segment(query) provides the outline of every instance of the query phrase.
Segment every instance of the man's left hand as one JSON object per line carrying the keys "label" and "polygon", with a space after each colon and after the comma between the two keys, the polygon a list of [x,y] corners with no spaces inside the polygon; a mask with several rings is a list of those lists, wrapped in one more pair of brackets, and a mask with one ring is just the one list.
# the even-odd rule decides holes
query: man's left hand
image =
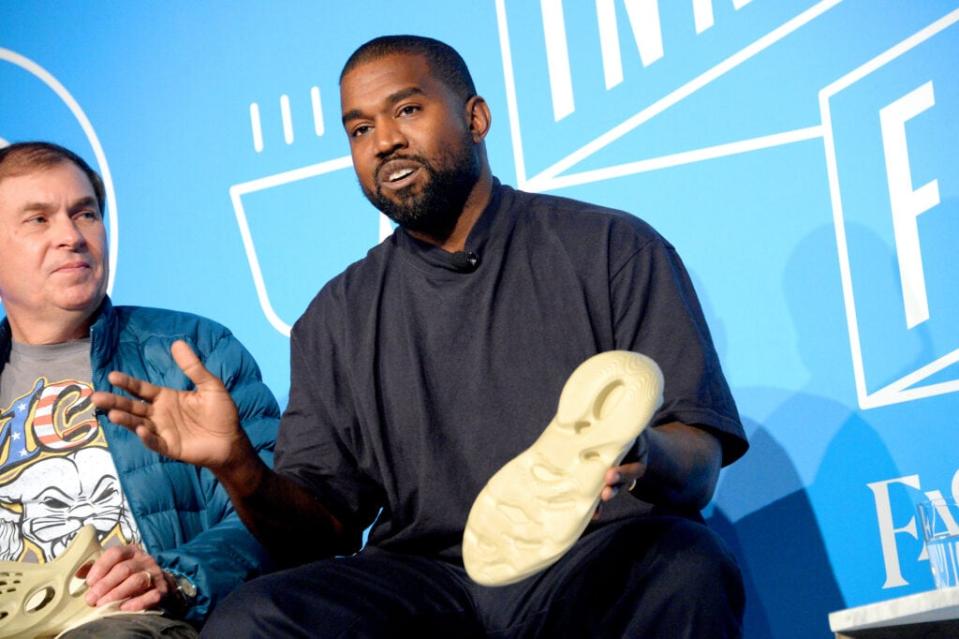
{"label": "man's left hand", "polygon": [[644,430],[636,440],[633,448],[627,456],[630,461],[624,464],[610,468],[607,472],[604,479],[605,484],[600,495],[601,502],[607,502],[614,498],[623,489],[632,490],[636,483],[646,472],[649,453],[648,431]]}
{"label": "man's left hand", "polygon": [[644,431],[637,439],[633,450],[628,456],[629,462],[609,469],[604,478],[604,485],[600,494],[600,502],[592,518],[599,519],[603,503],[610,501],[623,490],[631,490],[635,487],[636,483],[646,472],[649,453],[648,432]]}
{"label": "man's left hand", "polygon": [[94,563],[85,577],[89,589],[85,597],[88,604],[92,606],[101,606],[117,601],[125,600],[120,606],[120,610],[132,612],[158,607],[163,600],[174,592],[172,578],[160,568],[153,557],[134,544],[108,548]]}

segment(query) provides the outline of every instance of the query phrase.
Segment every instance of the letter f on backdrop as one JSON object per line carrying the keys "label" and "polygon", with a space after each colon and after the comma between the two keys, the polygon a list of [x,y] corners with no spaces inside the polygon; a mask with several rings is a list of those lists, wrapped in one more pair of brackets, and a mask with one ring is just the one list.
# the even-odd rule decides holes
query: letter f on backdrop
{"label": "letter f on backdrop", "polygon": [[940,198],[937,180],[932,180],[917,189],[913,189],[905,125],[907,121],[935,105],[933,82],[929,81],[880,110],[880,120],[897,255],[907,328],[913,328],[930,318],[917,221],[918,216],[939,204]]}

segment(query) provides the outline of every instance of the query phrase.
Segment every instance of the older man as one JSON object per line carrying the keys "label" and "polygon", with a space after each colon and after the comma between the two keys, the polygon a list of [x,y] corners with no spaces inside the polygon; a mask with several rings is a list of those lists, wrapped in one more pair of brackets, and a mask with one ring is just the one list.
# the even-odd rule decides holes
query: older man
{"label": "older man", "polygon": [[57,145],[33,141],[0,148],[0,296],[6,315],[0,331],[0,560],[49,563],[65,549],[83,525],[92,524],[106,550],[88,571],[86,602],[93,607],[122,601],[120,611],[162,610],[164,615],[117,616],[86,624],[67,636],[163,636],[192,637],[213,606],[240,582],[260,571],[266,556],[236,516],[227,495],[209,471],[167,460],[143,447],[134,436],[97,415],[90,398],[94,390],[112,390],[106,374],[117,367],[171,387],[186,389],[190,384],[169,356],[171,342],[186,339],[225,382],[240,412],[242,427],[265,464],[270,462],[279,410],[249,354],[223,326],[193,315],[162,310],[112,305],[106,294],[109,269],[102,180],[81,157]]}
{"label": "older man", "polygon": [[[712,497],[720,467],[746,452],[745,436],[689,278],[673,247],[648,225],[629,214],[557,197],[522,193],[499,183],[492,175],[483,143],[491,122],[489,106],[476,92],[465,63],[452,48],[429,38],[393,35],[368,42],[351,55],[340,78],[342,118],[360,186],[370,201],[399,224],[399,230],[324,287],[292,330],[292,392],[277,444],[277,472],[258,464],[216,382],[184,345],[173,347],[178,361],[207,399],[184,406],[191,397],[116,373],[110,379],[144,401],[99,394],[93,400],[157,451],[212,468],[228,488],[243,519],[278,556],[304,565],[252,581],[239,589],[211,619],[209,633],[223,637],[464,636],[529,637],[734,637],[740,633],[744,589],[734,559],[697,513]],[[460,544],[471,503],[496,470],[535,441],[553,415],[564,383],[578,363],[609,350],[639,351],[657,361],[665,376],[665,401],[626,462],[607,471],[600,517],[563,557],[543,572],[500,588],[473,583],[463,569]],[[362,529],[372,524],[368,545],[351,557],[330,557],[359,550]]]}

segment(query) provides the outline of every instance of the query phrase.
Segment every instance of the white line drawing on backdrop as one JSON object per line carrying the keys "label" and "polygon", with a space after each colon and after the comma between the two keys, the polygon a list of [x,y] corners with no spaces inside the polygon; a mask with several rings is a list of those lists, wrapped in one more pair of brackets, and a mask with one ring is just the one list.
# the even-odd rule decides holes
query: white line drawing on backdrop
{"label": "white line drawing on backdrop", "polygon": [[319,87],[313,86],[310,91],[312,112],[314,121],[314,131],[317,137],[323,136],[325,131],[321,98]]}
{"label": "white line drawing on backdrop", "polygon": [[291,110],[290,109],[289,96],[285,94],[280,96],[280,105],[282,122],[283,126],[284,140],[287,145],[294,143],[294,135]]}
{"label": "white line drawing on backdrop", "polygon": [[[710,28],[714,25],[714,17],[712,4],[712,0],[693,0],[694,23],[697,35],[702,33]],[[732,4],[735,10],[739,10],[753,0],[733,0]]]}
{"label": "white line drawing on backdrop", "polygon": [[822,89],[819,98],[823,124],[825,154],[840,266],[840,271],[859,407],[867,409],[959,391],[959,379],[922,386],[915,385],[959,361],[959,348],[950,352],[872,393],[868,392],[845,228],[830,105],[830,98],[939,33],[959,22],[959,10],[955,10]]}
{"label": "white line drawing on backdrop", "polygon": [[[543,192],[570,185],[604,180],[698,160],[702,156],[712,158],[739,153],[766,147],[755,143],[763,139],[766,143],[787,144],[808,139],[814,126],[776,133],[759,138],[656,158],[591,171],[586,174],[563,174],[617,140],[695,93],[841,3],[843,0],[822,0],[683,85],[644,108],[618,125],[598,136],[588,143],[531,177],[527,175],[523,149],[521,126],[509,34],[505,0],[495,0],[508,111],[518,187],[528,191]],[[567,98],[564,108],[572,108],[572,95]],[[556,4],[560,0],[543,0],[544,5],[549,2]]]}
{"label": "white line drawing on backdrop", "polygon": [[250,104],[250,113],[251,127],[254,149],[257,153],[261,152],[263,149],[263,138],[259,106],[256,102]]}
{"label": "white line drawing on backdrop", "polygon": [[[279,99],[279,104],[284,143],[291,146],[295,140],[295,133],[290,98],[288,94],[282,94]],[[258,102],[250,102],[249,109],[252,141],[254,150],[259,154],[264,150],[264,138],[263,134],[261,110]],[[325,132],[325,125],[323,119],[323,112],[320,89],[316,86],[312,86],[309,90],[311,110],[313,121],[313,131],[317,137],[322,137]]]}
{"label": "white line drawing on backdrop", "polygon": [[585,171],[570,175],[556,177],[551,182],[551,188],[559,188],[572,186],[673,167],[755,151],[789,144],[822,138],[822,126],[814,125],[805,128],[682,152],[622,164],[607,168]]}
{"label": "white line drawing on backdrop", "polygon": [[[351,156],[343,156],[329,160],[236,184],[229,188],[230,195],[261,309],[269,322],[278,332],[288,337],[292,326],[281,319],[271,303],[243,203],[243,196],[249,194],[334,172],[340,170],[352,169]],[[383,240],[393,232],[389,219],[380,212],[379,217],[379,241]]]}
{"label": "white line drawing on backdrop", "polygon": [[118,211],[113,180],[101,143],[89,119],[77,101],[61,82],[48,71],[31,59],[6,48],[0,48],[0,60],[5,60],[21,68],[35,76],[51,89],[66,105],[77,120],[88,140],[95,156],[104,185],[106,195],[110,230],[109,236],[110,244],[109,250],[111,266],[108,279],[108,293],[112,293],[117,269],[119,236]]}

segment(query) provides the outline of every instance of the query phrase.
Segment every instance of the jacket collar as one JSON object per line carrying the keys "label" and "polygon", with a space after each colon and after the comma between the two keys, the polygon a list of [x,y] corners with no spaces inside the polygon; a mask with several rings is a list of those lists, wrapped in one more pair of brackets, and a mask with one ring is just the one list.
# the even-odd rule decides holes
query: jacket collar
{"label": "jacket collar", "polygon": [[95,371],[99,363],[108,360],[111,354],[115,352],[118,339],[118,325],[116,313],[111,301],[107,295],[101,304],[90,330],[91,344],[91,362]]}
{"label": "jacket collar", "polygon": [[[90,334],[92,345],[91,358],[92,362],[103,361],[107,359],[111,353],[115,351],[118,332],[116,313],[108,296],[105,296],[103,301],[95,313],[95,318],[90,330]],[[0,324],[0,373],[8,360],[12,344],[12,334],[9,321],[5,316]]]}

